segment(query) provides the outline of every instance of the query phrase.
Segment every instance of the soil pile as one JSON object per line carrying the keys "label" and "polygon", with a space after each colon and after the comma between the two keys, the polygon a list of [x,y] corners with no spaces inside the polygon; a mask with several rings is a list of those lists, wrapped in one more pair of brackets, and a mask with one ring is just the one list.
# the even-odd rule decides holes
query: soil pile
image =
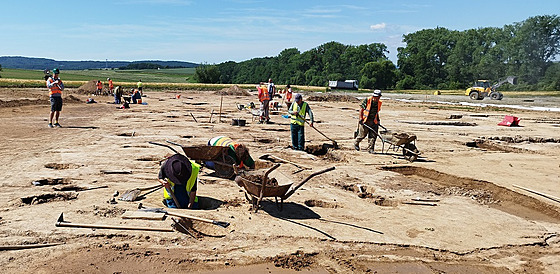
{"label": "soil pile", "polygon": [[225,88],[219,91],[215,92],[215,94],[224,95],[246,96],[251,96],[251,94],[246,90],[239,88],[239,86],[235,85],[232,86],[228,88]]}
{"label": "soil pile", "polygon": [[325,94],[327,95],[312,95],[306,98],[309,101],[332,102],[356,102],[360,100],[356,98],[356,97],[348,95],[347,95]]}
{"label": "soil pile", "polygon": [[91,80],[79,87],[76,93],[81,94],[93,94],[97,89],[96,85],[97,81],[95,80]]}

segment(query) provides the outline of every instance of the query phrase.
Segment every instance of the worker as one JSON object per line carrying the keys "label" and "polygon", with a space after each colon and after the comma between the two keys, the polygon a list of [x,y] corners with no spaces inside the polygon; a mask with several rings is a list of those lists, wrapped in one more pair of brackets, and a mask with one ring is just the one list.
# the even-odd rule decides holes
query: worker
{"label": "worker", "polygon": [[158,176],[158,180],[164,187],[164,205],[170,208],[179,208],[198,209],[198,197],[196,196],[199,170],[201,166],[190,160],[185,156],[181,154],[175,154],[167,159],[160,168]]}
{"label": "worker", "polygon": [[123,94],[122,95],[122,90],[120,86],[117,86],[114,90],[114,97],[115,99],[114,103],[117,104],[121,104],[121,98]]}
{"label": "worker", "polygon": [[[250,156],[248,148],[244,145],[235,143],[231,138],[223,136],[219,136],[213,138],[208,141],[208,146],[214,146],[231,147],[228,151],[228,155],[232,157],[235,161],[236,165],[240,168],[255,169],[255,163],[251,156]],[[214,162],[205,162],[206,166],[214,170]]]}
{"label": "worker", "polygon": [[271,99],[270,94],[268,91],[266,86],[261,85],[257,85],[258,93],[258,97],[261,104],[260,107],[260,112],[259,123],[269,123],[270,118],[269,114],[269,110],[270,106],[269,103]]}
{"label": "worker", "polygon": [[273,100],[274,96],[276,93],[276,89],[274,83],[273,83],[271,78],[268,79],[267,89],[269,94],[270,100]]}
{"label": "worker", "polygon": [[293,149],[298,150],[304,150],[305,141],[304,128],[306,115],[309,114],[310,120],[310,126],[313,127],[313,120],[314,122],[313,114],[310,107],[308,106],[307,102],[304,102],[301,94],[297,93],[294,97],[295,103],[291,105],[288,111],[291,116],[291,123],[290,127],[291,131],[291,136]]}
{"label": "worker", "polygon": [[285,92],[285,96],[287,108],[291,108],[290,107],[292,103],[291,101],[293,93],[292,94],[292,90],[290,85],[289,83],[286,87]]}
{"label": "worker", "polygon": [[140,94],[140,96],[143,96],[143,84],[141,78],[138,83],[137,81],[137,88]]}
{"label": "worker", "polygon": [[[52,72],[54,74],[46,80],[46,85],[49,90],[49,94],[51,109],[48,126],[50,128],[57,127],[61,127],[59,120],[60,112],[62,109],[63,102],[62,99],[62,92],[64,89],[64,85],[62,81],[59,77],[60,72],[58,68],[54,68]],[[56,120],[53,126],[53,117]]]}
{"label": "worker", "polygon": [[96,95],[102,95],[103,84],[102,83],[99,79],[96,84]]}
{"label": "worker", "polygon": [[360,106],[360,113],[358,127],[358,133],[355,140],[354,145],[355,148],[358,152],[360,149],[359,144],[367,135],[368,139],[368,152],[374,154],[374,149],[375,143],[378,136],[379,121],[379,112],[381,108],[382,102],[380,100],[381,94],[381,90],[374,90],[373,95],[363,100]]}
{"label": "worker", "polygon": [[131,89],[131,98],[132,104],[140,104],[142,103],[142,99],[140,91],[137,89]]}
{"label": "worker", "polygon": [[109,93],[112,94],[113,92],[114,87],[113,82],[111,78],[107,78],[109,89]]}

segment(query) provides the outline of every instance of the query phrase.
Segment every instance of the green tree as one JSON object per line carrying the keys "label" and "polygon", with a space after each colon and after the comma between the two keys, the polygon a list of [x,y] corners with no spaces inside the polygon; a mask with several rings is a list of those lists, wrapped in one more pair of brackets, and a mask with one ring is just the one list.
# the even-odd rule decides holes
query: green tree
{"label": "green tree", "polygon": [[396,83],[396,67],[392,62],[388,60],[383,61],[366,63],[361,72],[360,86],[361,88],[374,89],[374,88],[381,89],[386,89],[393,88]]}
{"label": "green tree", "polygon": [[197,82],[204,83],[218,83],[220,79],[220,72],[217,66],[215,65],[211,65],[205,64],[197,67],[196,66],[194,78]]}

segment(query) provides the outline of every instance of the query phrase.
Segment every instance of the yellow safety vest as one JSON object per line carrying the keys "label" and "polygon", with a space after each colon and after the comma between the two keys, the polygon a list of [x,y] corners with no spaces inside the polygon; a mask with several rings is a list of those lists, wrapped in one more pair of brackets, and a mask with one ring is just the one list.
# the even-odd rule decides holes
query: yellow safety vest
{"label": "yellow safety vest", "polygon": [[291,107],[292,108],[291,111],[299,114],[299,118],[298,115],[294,114],[291,115],[291,124],[296,124],[302,126],[304,126],[305,122],[305,119],[304,121],[306,115],[307,103],[305,102],[304,101],[298,113],[297,111],[298,105],[297,103],[293,103]]}
{"label": "yellow safety vest", "polygon": [[[200,165],[194,162],[190,161],[191,163],[192,170],[191,175],[188,180],[187,183],[186,189],[188,194],[190,194],[191,190],[194,186],[196,182],[200,168]],[[171,189],[173,192],[175,189],[175,183],[174,183],[170,180],[166,178],[165,179],[166,181],[170,183]],[[164,189],[164,198],[167,199],[172,199],[171,195],[169,194],[165,188]],[[195,201],[193,202],[198,202],[198,197],[195,197]]]}

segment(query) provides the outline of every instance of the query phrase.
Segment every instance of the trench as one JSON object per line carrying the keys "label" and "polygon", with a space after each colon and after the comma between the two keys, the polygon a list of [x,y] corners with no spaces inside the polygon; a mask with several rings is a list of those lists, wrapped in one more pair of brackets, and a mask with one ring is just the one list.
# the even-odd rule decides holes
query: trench
{"label": "trench", "polygon": [[494,184],[490,182],[443,173],[438,171],[421,167],[411,166],[386,166],[381,169],[398,173],[408,177],[416,177],[429,184],[445,188],[457,188],[467,193],[481,193],[486,197],[480,197],[491,202],[486,205],[502,211],[525,219],[537,221],[544,221],[554,223],[560,223],[560,208],[544,202],[535,198],[522,194]]}
{"label": "trench", "polygon": [[533,153],[535,152],[525,149],[519,148],[502,145],[489,141],[478,139],[464,144],[468,147],[470,147],[484,149],[492,151],[497,151],[509,153]]}
{"label": "trench", "polygon": [[72,200],[77,198],[78,194],[74,193],[47,193],[43,194],[30,196],[20,198],[22,204],[27,205],[32,205],[45,203],[57,201],[63,201]]}

